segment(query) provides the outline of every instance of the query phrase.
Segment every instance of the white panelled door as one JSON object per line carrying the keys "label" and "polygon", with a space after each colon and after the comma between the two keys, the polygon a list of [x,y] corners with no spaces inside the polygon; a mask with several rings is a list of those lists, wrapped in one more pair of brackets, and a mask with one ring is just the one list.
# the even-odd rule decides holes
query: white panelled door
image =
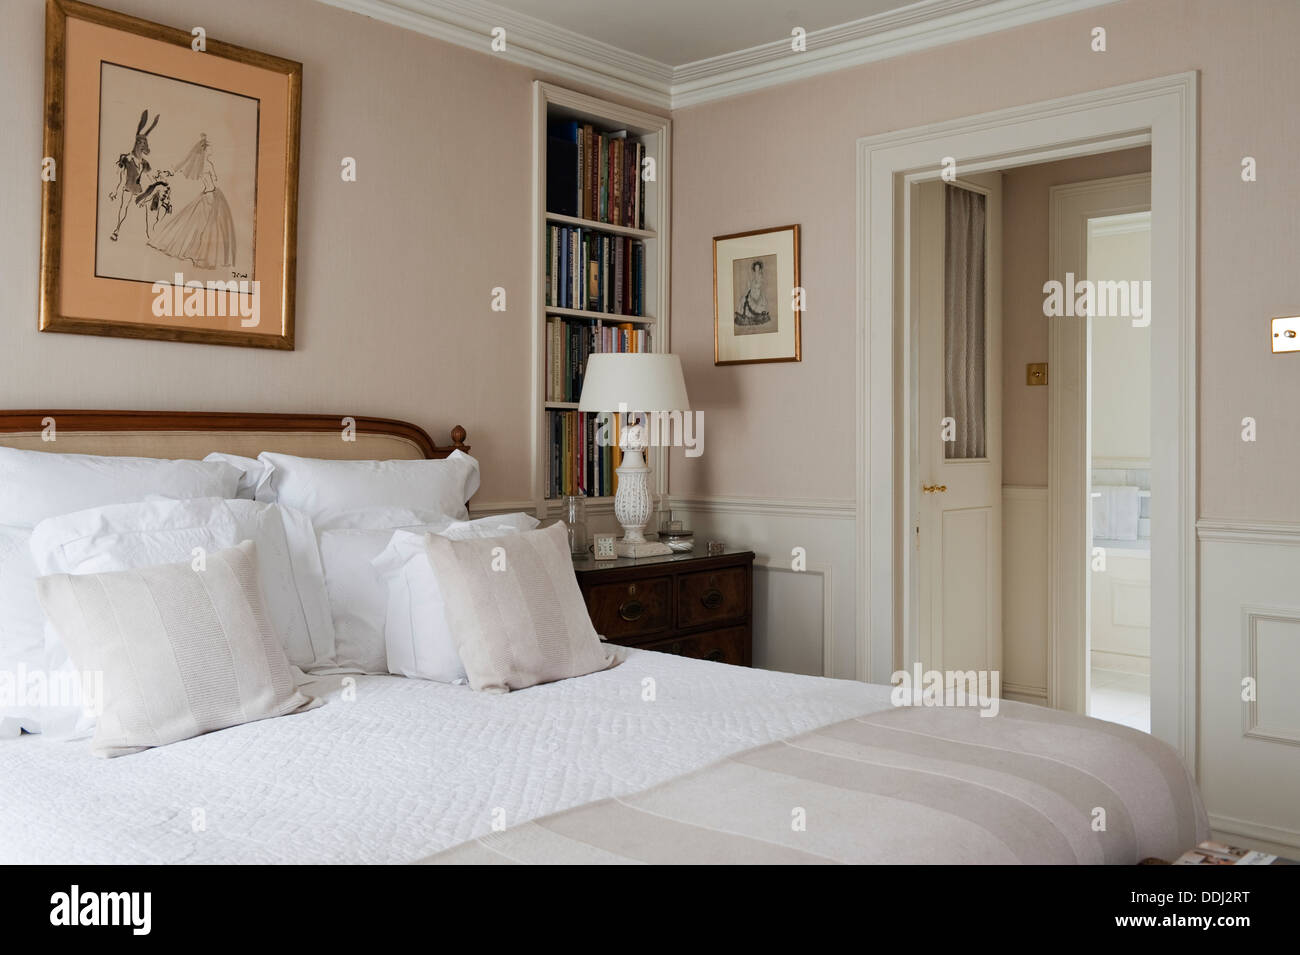
{"label": "white panelled door", "polygon": [[[957,183],[929,182],[916,186],[913,287],[917,328],[915,487],[911,496],[916,594],[917,646],[923,668],[941,670],[1001,670],[1002,647],[1001,243],[1001,174],[993,173],[960,179]],[[960,188],[984,197],[984,320],[982,329],[968,322],[945,321],[946,188]]]}

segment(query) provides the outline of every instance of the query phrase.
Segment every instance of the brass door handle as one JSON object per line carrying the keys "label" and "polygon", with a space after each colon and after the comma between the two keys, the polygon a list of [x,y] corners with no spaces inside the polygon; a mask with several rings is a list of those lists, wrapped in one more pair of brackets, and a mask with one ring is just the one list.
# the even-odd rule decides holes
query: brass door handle
{"label": "brass door handle", "polygon": [[947,491],[946,485],[923,485],[922,489],[924,493],[943,493]]}
{"label": "brass door handle", "polygon": [[645,611],[645,607],[641,602],[634,600],[628,600],[620,604],[618,608],[619,615],[625,622],[633,622],[640,618]]}

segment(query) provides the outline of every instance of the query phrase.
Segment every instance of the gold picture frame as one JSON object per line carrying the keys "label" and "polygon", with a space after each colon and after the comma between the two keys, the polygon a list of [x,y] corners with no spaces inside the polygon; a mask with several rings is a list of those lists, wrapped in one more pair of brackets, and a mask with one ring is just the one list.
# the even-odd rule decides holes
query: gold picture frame
{"label": "gold picture frame", "polygon": [[192,33],[72,0],[47,0],[44,146],[39,330],[44,331],[293,350],[295,337],[296,234],[302,74],[301,63],[210,39],[197,27]]}
{"label": "gold picture frame", "polygon": [[796,224],[713,237],[715,318],[714,327],[715,365],[801,361],[801,319],[805,297],[800,281],[800,226]]}

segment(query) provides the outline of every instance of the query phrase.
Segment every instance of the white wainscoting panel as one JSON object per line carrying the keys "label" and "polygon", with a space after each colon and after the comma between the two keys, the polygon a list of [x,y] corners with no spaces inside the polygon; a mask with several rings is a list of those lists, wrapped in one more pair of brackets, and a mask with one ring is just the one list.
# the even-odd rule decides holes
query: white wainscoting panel
{"label": "white wainscoting panel", "polygon": [[[1199,775],[1201,789],[1214,830],[1300,848],[1300,526],[1266,525],[1205,520],[1198,523],[1200,542],[1200,724]],[[1255,681],[1255,700],[1243,700],[1243,679]]]}
{"label": "white wainscoting panel", "polygon": [[[708,539],[721,539],[730,546],[752,549],[756,555],[754,574],[754,666],[847,679],[856,677],[855,597],[851,588],[855,575],[855,510],[853,501],[828,501],[715,497],[686,499],[671,497],[673,516],[694,531],[697,549],[702,551]],[[806,564],[803,571],[793,569],[795,547],[803,548]]]}
{"label": "white wainscoting panel", "polygon": [[1047,703],[1049,626],[1047,583],[1048,553],[1048,499],[1046,486],[1006,486],[1002,488],[1003,538],[1003,652],[1003,696],[1009,699],[1042,705]]}

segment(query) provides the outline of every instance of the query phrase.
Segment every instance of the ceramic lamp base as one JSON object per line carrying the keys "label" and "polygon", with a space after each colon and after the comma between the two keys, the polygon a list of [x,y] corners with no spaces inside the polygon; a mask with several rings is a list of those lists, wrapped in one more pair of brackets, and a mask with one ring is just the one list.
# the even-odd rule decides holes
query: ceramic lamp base
{"label": "ceramic lamp base", "polygon": [[667,545],[657,541],[646,541],[644,535],[644,529],[652,514],[651,499],[647,483],[649,470],[645,465],[641,447],[635,441],[625,438],[622,464],[616,469],[619,483],[614,502],[615,517],[624,529],[624,537],[616,542],[616,550],[620,557],[637,557],[660,556],[672,553]]}
{"label": "ceramic lamp base", "polygon": [[672,550],[665,544],[655,541],[628,542],[620,540],[615,543],[617,552],[620,557],[638,558],[654,556],[661,556],[671,554]]}

